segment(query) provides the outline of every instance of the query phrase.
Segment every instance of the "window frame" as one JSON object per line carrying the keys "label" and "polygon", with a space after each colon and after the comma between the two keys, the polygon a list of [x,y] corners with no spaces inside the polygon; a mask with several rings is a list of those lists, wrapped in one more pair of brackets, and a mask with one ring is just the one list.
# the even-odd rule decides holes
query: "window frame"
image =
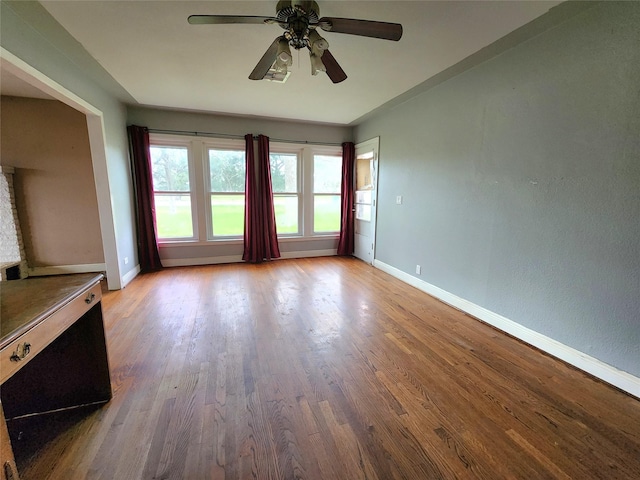
{"label": "window frame", "polygon": [[216,235],[214,230],[213,219],[213,212],[211,202],[213,195],[236,195],[240,194],[244,196],[246,203],[246,181],[245,188],[242,192],[213,192],[211,185],[210,159],[209,150],[232,151],[242,151],[245,161],[245,179],[246,177],[246,146],[244,140],[236,139],[212,139],[210,138],[202,143],[202,153],[204,192],[205,196],[204,207],[206,218],[206,240],[209,242],[232,241],[242,240],[244,235],[244,224],[243,227],[243,233],[236,235]]}
{"label": "window frame", "polygon": [[195,187],[196,183],[196,177],[193,159],[192,142],[188,140],[176,137],[169,137],[162,135],[150,135],[149,143],[149,147],[185,148],[187,152],[187,157],[189,177],[189,191],[172,191],[156,190],[152,172],[152,189],[154,197],[154,205],[156,194],[177,195],[189,195],[190,199],[191,207],[192,236],[186,237],[160,237],[158,233],[157,218],[154,219],[157,242],[160,244],[167,243],[173,243],[192,242],[198,239],[198,205],[196,191]]}
{"label": "window frame", "polygon": [[[298,228],[297,232],[283,233],[278,232],[278,238],[299,238],[304,236],[304,221],[303,208],[304,204],[303,191],[303,149],[296,145],[275,142],[270,145],[269,151],[270,156],[274,154],[291,155],[296,155],[296,192],[273,192],[274,202],[276,196],[283,196],[283,197],[296,195],[298,208],[297,217]],[[270,158],[270,169],[271,167],[271,156]]]}
{"label": "window frame", "polygon": [[[310,219],[312,236],[316,237],[329,236],[335,236],[339,235],[340,229],[340,224],[338,224],[338,229],[330,231],[315,231],[315,200],[316,196],[329,196],[333,197],[337,195],[341,199],[342,163],[342,153],[341,149],[331,148],[316,148],[312,150],[311,163],[311,168],[313,172],[312,177],[312,182],[310,186],[311,190],[311,199],[310,201],[312,212]],[[338,157],[340,160],[340,179],[339,183],[340,187],[337,193],[315,192],[315,156],[323,156]]]}
{"label": "window frame", "polygon": [[[158,238],[158,243],[164,247],[178,247],[186,245],[242,244],[244,235],[232,236],[213,235],[213,222],[211,204],[211,192],[208,150],[213,149],[242,151],[246,157],[245,141],[241,138],[219,138],[211,136],[196,136],[150,133],[150,146],[158,146],[186,148],[188,153],[191,208],[193,231],[193,237]],[[297,154],[298,233],[278,233],[278,240],[284,242],[315,241],[330,238],[338,238],[340,231],[324,232],[314,232],[314,202],[313,181],[314,155],[325,155],[342,157],[341,145],[327,145],[271,141],[270,146],[270,153]],[[187,192],[177,192],[182,195]]]}

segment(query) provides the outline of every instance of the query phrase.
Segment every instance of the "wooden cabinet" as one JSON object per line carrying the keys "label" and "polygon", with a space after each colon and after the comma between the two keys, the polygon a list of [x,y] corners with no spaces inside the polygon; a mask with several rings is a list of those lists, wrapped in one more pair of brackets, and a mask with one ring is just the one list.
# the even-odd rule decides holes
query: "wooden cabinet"
{"label": "wooden cabinet", "polygon": [[7,461],[13,470],[14,479],[18,478],[13,461],[14,455],[19,467],[23,447],[36,445],[49,416],[80,407],[107,402],[112,395],[102,315],[100,282],[103,275],[81,274],[25,279],[3,283],[1,292],[0,369],[0,397],[3,411],[0,420],[0,433],[2,437],[2,475],[6,476],[5,467]]}
{"label": "wooden cabinet", "polygon": [[5,480],[19,480],[16,466],[6,424],[4,420],[4,413],[0,402],[0,413],[2,420],[0,420],[0,466],[1,470],[0,473],[0,479]]}

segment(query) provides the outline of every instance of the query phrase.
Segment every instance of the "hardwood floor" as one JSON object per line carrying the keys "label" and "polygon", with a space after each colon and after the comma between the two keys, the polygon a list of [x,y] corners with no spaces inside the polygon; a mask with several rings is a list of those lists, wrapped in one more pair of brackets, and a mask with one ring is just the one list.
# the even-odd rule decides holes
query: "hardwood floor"
{"label": "hardwood floor", "polygon": [[509,478],[640,479],[640,401],[596,380],[505,335],[359,261],[342,257],[279,261],[263,264],[176,268],[138,277],[122,291],[108,292],[103,300],[114,396],[106,406],[68,418],[49,443],[33,458],[21,458],[23,480],[60,479],[424,479]]}

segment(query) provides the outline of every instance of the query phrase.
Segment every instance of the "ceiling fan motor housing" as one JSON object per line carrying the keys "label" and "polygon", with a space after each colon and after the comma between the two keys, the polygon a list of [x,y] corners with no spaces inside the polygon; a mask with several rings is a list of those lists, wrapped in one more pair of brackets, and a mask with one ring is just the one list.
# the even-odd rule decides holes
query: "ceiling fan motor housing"
{"label": "ceiling fan motor housing", "polygon": [[296,12],[301,12],[309,17],[312,23],[318,22],[319,14],[319,7],[316,1],[310,0],[279,0],[276,7],[277,18],[286,21],[291,16],[296,14]]}
{"label": "ceiling fan motor housing", "polygon": [[308,37],[309,33],[309,25],[317,25],[319,17],[319,6],[315,1],[309,0],[280,0],[276,7],[276,16],[279,21],[280,26],[287,31],[285,35],[290,45],[296,49],[307,48],[309,45]]}

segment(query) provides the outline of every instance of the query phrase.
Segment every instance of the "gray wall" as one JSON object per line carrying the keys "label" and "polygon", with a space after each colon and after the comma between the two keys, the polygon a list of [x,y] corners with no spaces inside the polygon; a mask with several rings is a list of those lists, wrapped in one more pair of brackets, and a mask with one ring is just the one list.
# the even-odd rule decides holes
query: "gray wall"
{"label": "gray wall", "polygon": [[[640,1],[598,4],[555,27],[399,105],[378,112],[355,129],[356,142],[380,135],[380,173],[376,259],[415,276],[415,264],[423,266],[420,279],[632,374],[640,377]],[[402,205],[394,204],[397,194],[405,197]]]}
{"label": "gray wall", "polygon": [[193,132],[218,133],[226,135],[234,135],[242,137],[248,133],[268,135],[273,141],[284,140],[314,143],[330,143],[339,144],[343,142],[352,140],[352,128],[338,125],[300,122],[245,116],[235,116],[201,112],[191,112],[145,107],[129,106],[127,118],[129,124],[134,124],[154,129],[177,130]]}
{"label": "gray wall", "polygon": [[[126,110],[122,102],[132,100],[129,96],[49,14],[38,2],[13,2],[1,1],[0,45],[10,52],[103,112],[106,142],[108,179],[111,192],[110,207],[112,211],[120,275],[123,277],[138,265],[134,216],[133,211],[131,177],[128,156],[128,143],[126,133]],[[125,258],[136,259],[127,264],[123,263]]]}

